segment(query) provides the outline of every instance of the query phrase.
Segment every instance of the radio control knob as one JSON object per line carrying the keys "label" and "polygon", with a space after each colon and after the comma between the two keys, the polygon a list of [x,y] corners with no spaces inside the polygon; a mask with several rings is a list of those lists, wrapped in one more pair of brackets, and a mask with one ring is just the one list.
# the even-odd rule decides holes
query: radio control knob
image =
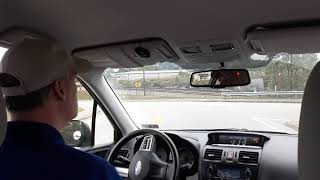
{"label": "radio control knob", "polygon": [[212,178],[214,175],[214,169],[212,165],[209,165],[207,169],[207,174],[208,178]]}
{"label": "radio control knob", "polygon": [[247,178],[251,178],[252,174],[251,170],[248,168],[247,168],[244,173],[245,177]]}

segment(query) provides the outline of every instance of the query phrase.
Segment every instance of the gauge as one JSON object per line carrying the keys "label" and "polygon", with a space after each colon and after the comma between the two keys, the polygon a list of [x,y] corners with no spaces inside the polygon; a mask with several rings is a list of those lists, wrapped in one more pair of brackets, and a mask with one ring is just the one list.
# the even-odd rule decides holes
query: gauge
{"label": "gauge", "polygon": [[157,147],[156,149],[156,153],[157,155],[161,160],[166,162],[168,159],[168,152],[162,147]]}
{"label": "gauge", "polygon": [[180,168],[183,170],[188,170],[192,169],[193,165],[194,165],[195,159],[193,152],[187,148],[182,148],[178,150],[179,154],[180,162]]}

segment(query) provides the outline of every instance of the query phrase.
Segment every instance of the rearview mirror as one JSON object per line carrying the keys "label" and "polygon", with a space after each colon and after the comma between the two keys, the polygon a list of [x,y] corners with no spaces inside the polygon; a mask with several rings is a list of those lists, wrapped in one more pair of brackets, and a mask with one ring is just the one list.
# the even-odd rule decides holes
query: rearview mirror
{"label": "rearview mirror", "polygon": [[76,120],[72,120],[68,122],[68,123],[60,132],[63,137],[66,144],[73,147],[86,147],[91,145],[91,131],[88,125],[84,122]]}
{"label": "rearview mirror", "polygon": [[191,86],[196,87],[204,87],[221,88],[239,86],[244,86],[250,84],[250,76],[248,71],[244,69],[222,69],[220,70],[215,70],[196,72],[192,73],[190,81]]}

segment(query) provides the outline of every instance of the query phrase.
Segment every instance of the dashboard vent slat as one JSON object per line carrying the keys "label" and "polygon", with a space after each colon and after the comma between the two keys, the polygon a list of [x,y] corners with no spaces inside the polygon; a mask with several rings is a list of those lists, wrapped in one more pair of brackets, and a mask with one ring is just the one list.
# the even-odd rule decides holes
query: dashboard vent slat
{"label": "dashboard vent slat", "polygon": [[258,164],[259,162],[259,152],[242,151],[241,151],[240,150],[238,162],[242,163],[251,164]]}
{"label": "dashboard vent slat", "polygon": [[205,150],[204,159],[208,160],[212,160],[221,161],[221,159],[223,151],[222,149],[207,149]]}
{"label": "dashboard vent slat", "polygon": [[118,152],[114,161],[114,165],[117,167],[119,167],[128,168],[130,163],[127,163],[126,160],[128,159],[129,155],[129,151],[126,149],[120,149],[122,150],[118,150],[120,151]]}
{"label": "dashboard vent slat", "polygon": [[128,150],[121,149],[117,154],[119,157],[119,155],[124,157],[128,157]]}

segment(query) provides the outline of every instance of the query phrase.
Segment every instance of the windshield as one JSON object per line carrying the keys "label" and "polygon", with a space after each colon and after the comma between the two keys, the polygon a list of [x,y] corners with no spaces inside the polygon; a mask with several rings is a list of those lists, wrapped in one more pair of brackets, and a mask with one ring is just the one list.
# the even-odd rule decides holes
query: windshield
{"label": "windshield", "polygon": [[261,131],[283,132],[296,134],[298,131],[301,102],[304,88],[308,77],[312,69],[319,60],[317,54],[290,54],[283,53],[275,55],[272,61],[265,67],[253,69],[249,69],[251,80],[251,84],[247,86],[219,89],[189,87],[190,76],[193,70],[182,69],[177,65],[167,62],[139,68],[106,69],[104,74],[105,78],[120,100],[126,110],[136,124],[140,124],[143,127],[155,127],[163,130],[198,129],[202,130],[207,129],[227,129],[231,128]]}

